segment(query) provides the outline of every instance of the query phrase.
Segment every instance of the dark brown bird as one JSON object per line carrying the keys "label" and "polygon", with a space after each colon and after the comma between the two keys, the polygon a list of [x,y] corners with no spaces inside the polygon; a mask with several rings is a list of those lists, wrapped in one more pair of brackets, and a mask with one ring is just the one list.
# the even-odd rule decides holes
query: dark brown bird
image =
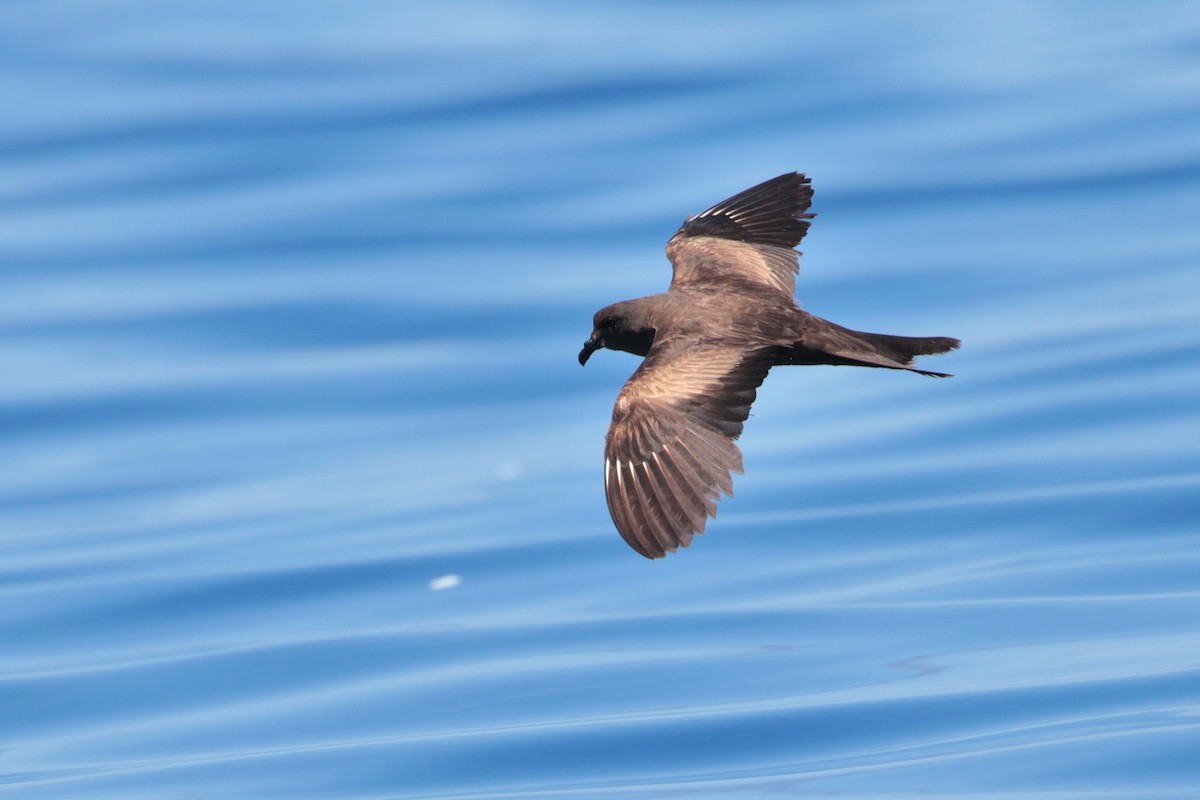
{"label": "dark brown bird", "polygon": [[617,396],[605,448],[605,489],[612,520],[627,543],[647,558],[657,558],[688,544],[716,514],[721,494],[732,496],[731,472],[742,472],[742,456],[736,444],[758,389],[772,366],[824,364],[890,368],[939,377],[949,375],[914,368],[913,357],[953,351],[961,342],[950,337],[908,337],[852,331],[801,310],[793,299],[799,254],[794,249],[808,231],[813,190],[806,175],[790,172],[746,190],[686,220],[665,246],[674,274],[667,292],[613,304],[595,313],[593,332],[578,356],[582,365],[599,347],[629,352],[645,358]]}

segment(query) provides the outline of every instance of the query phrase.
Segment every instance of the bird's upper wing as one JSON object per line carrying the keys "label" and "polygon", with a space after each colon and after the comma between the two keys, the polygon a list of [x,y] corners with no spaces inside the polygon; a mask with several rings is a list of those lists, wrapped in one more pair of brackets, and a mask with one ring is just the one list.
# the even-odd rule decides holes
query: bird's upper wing
{"label": "bird's upper wing", "polygon": [[798,254],[794,249],[806,234],[812,214],[808,212],[813,193],[810,181],[805,175],[793,172],[779,176],[735,195],[688,219],[669,241],[666,249],[673,266],[672,288],[711,283],[728,289],[747,282],[779,291],[790,301],[795,290],[795,280],[798,269]]}
{"label": "bird's upper wing", "polygon": [[708,517],[716,515],[716,503],[722,494],[732,495],[731,472],[742,472],[742,456],[734,440],[739,436],[753,400],[777,353],[773,347],[741,348],[729,343],[690,343],[658,341],[617,397],[605,450],[605,484],[607,501],[614,523],[628,544],[643,555],[654,559],[689,544],[694,534],[702,533]]}

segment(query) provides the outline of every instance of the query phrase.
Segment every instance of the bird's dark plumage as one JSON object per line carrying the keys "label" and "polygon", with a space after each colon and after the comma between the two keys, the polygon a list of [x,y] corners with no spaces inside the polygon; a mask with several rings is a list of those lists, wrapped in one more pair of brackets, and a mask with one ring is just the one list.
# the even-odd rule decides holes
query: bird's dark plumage
{"label": "bird's dark plumage", "polygon": [[806,234],[811,220],[816,214],[807,213],[813,194],[810,178],[798,173],[787,173],[739,193],[705,211],[686,220],[677,234],[691,237],[709,236],[756,244],[766,244],[789,248],[795,248]]}
{"label": "bird's dark plumage", "polygon": [[618,394],[605,447],[605,490],[613,521],[626,542],[645,557],[657,558],[688,544],[715,514],[721,494],[732,495],[732,472],[742,472],[741,453],[736,443],[759,387],[773,365],[853,365],[907,370],[938,377],[947,375],[914,368],[913,358],[953,350],[960,342],[950,337],[909,337],[857,332],[801,311],[793,299],[799,254],[793,249],[804,238],[813,215],[808,210],[813,194],[808,177],[790,172],[746,190],[685,221],[666,245],[674,275],[668,292],[613,304],[595,314],[593,333],[578,356],[582,365],[597,348],[623,350],[646,358]]}

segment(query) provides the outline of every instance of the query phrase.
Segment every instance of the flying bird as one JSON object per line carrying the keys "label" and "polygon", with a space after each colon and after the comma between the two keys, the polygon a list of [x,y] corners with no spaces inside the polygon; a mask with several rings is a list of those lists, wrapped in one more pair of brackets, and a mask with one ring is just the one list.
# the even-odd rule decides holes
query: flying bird
{"label": "flying bird", "polygon": [[773,365],[846,365],[904,370],[937,377],[950,376],[913,367],[914,357],[953,351],[961,342],[951,337],[908,337],[854,331],[805,312],[793,300],[799,253],[795,249],[810,228],[811,179],[795,172],[781,175],[735,195],[686,220],[665,246],[674,274],[667,292],[608,305],[595,314],[593,332],[578,355],[581,365],[599,348],[625,351],[645,358],[617,396],[605,446],[604,480],[607,504],[616,527],[628,545],[644,556],[656,559],[687,545],[715,514],[722,495],[732,496],[732,472],[743,473],[741,452],[736,443],[759,387]]}

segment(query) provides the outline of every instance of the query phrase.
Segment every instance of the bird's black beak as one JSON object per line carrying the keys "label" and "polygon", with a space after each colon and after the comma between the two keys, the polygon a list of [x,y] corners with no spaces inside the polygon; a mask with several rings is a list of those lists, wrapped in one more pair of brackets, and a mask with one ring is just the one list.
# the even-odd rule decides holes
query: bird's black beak
{"label": "bird's black beak", "polygon": [[584,366],[594,351],[604,347],[604,340],[594,331],[590,338],[584,344],[582,349],[579,354],[579,363]]}

